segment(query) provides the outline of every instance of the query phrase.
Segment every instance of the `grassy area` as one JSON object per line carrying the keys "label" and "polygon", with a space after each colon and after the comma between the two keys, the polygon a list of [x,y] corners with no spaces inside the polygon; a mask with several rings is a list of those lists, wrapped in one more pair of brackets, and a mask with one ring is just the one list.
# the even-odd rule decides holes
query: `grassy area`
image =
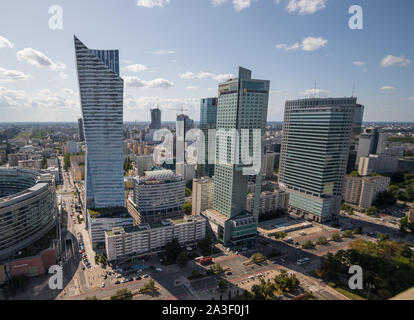
{"label": "grassy area", "polygon": [[115,207],[111,208],[104,208],[88,209],[89,215],[90,213],[91,218],[113,218],[124,217],[128,217],[128,212],[126,208],[124,207]]}

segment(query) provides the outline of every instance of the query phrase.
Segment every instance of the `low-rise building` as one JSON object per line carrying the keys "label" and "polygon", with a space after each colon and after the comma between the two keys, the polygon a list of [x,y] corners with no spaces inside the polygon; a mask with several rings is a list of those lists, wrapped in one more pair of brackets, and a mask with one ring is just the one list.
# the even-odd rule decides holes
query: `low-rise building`
{"label": "low-rise building", "polygon": [[136,172],[137,176],[144,176],[145,172],[146,171],[151,170],[151,169],[155,164],[152,153],[148,155],[140,155],[135,157],[135,164]]}
{"label": "low-rise building", "polygon": [[[282,190],[277,190],[273,191],[267,191],[261,192],[260,196],[259,209],[259,215],[265,214],[269,213],[274,212],[279,209],[287,209],[289,201],[289,194]],[[246,204],[246,210],[253,213],[254,199],[254,193],[249,193],[247,197]]]}
{"label": "low-rise building", "polygon": [[391,181],[389,177],[377,176],[366,176],[362,177],[346,176],[344,183],[343,198],[346,203],[356,205],[361,208],[366,209],[372,206],[372,204],[376,199],[379,193],[389,190],[388,189]]}
{"label": "low-rise building", "polygon": [[155,224],[143,224],[133,227],[122,227],[114,228],[105,232],[105,243],[106,253],[109,261],[113,261],[131,255],[142,255],[161,251],[165,245],[175,239],[183,246],[196,243],[196,242],[205,238],[206,230],[206,220],[201,217],[187,217],[187,218],[175,220],[163,220]]}
{"label": "low-rise building", "polygon": [[378,173],[382,174],[387,173],[393,173],[398,171],[398,164],[399,156],[397,156],[382,154],[384,155],[370,155],[367,157],[361,157],[359,161],[358,173],[362,176],[367,176],[373,173]]}

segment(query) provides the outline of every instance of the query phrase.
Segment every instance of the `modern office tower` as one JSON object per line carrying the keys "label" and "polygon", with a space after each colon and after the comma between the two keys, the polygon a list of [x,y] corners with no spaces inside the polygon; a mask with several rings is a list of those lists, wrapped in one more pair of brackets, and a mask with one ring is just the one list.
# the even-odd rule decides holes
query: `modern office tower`
{"label": "modern office tower", "polygon": [[74,37],[80,94],[84,131],[87,151],[86,162],[86,202],[87,208],[124,207],[123,156],[123,81],[119,74],[119,50],[94,50],[87,48],[76,36]]}
{"label": "modern office tower", "polygon": [[372,206],[373,203],[376,199],[379,193],[383,192],[388,190],[390,183],[391,179],[389,177],[379,176],[368,176],[364,177],[356,176],[351,176],[347,175],[345,178],[344,185],[343,198],[345,202],[351,204],[359,206],[361,208],[366,209]]}
{"label": "modern office tower", "polygon": [[177,163],[176,166],[176,174],[182,176],[184,180],[189,181],[193,180],[195,178],[196,172],[196,165],[194,164],[181,163]]}
{"label": "modern office tower", "polygon": [[78,121],[79,138],[79,141],[82,142],[85,140],[84,134],[83,123],[83,119],[81,118],[79,118]]}
{"label": "modern office tower", "polygon": [[[209,163],[209,155],[213,155],[215,158],[215,140],[214,143],[214,148],[211,146],[209,146],[209,129],[216,129],[217,113],[217,108],[218,98],[214,97],[215,98],[205,98],[201,99],[200,108],[200,129],[204,135],[204,164],[202,163],[201,158],[197,166],[197,176],[200,177],[206,175],[212,177],[214,174],[214,163]],[[199,151],[202,152],[202,150]]]}
{"label": "modern office tower", "polygon": [[136,223],[155,223],[167,218],[180,218],[184,215],[183,207],[185,200],[185,189],[186,183],[181,176],[176,176],[173,171],[157,169],[152,171],[146,171],[144,177],[135,177],[134,183],[133,197],[128,200],[128,209],[130,213],[134,218]]}
{"label": "modern office tower", "polygon": [[144,176],[145,172],[151,170],[151,169],[155,164],[152,153],[151,155],[144,155],[136,156],[135,159],[135,167],[137,176]]}
{"label": "modern office tower", "polygon": [[359,141],[361,133],[364,109],[364,106],[357,104],[355,109],[354,118],[350,143],[350,148],[348,160],[347,171],[349,173],[355,170],[358,166],[357,160],[358,152]]}
{"label": "modern office tower", "polygon": [[286,101],[283,128],[283,135],[279,175],[279,186],[289,192],[289,210],[307,219],[322,222],[333,220],[339,214],[341,203],[341,196],[348,157],[349,147],[357,98],[317,98]]}
{"label": "modern office tower", "polygon": [[[261,169],[256,175],[255,201],[252,212],[245,211],[246,204],[248,176],[244,170],[251,165],[239,160],[243,157],[253,155],[253,161],[260,167],[263,158],[265,130],[266,125],[270,82],[266,80],[256,80],[251,78],[251,71],[240,67],[239,72],[239,78],[229,80],[219,84],[219,94],[217,112],[217,130],[226,131],[227,137],[220,138],[220,133],[217,134],[217,138],[214,191],[213,209],[205,211],[203,215],[209,220],[209,226],[219,241],[225,244],[248,244],[256,238],[261,185]],[[258,129],[260,134],[259,140],[262,144],[253,146],[253,129]],[[248,138],[242,137],[241,129],[248,129],[249,134]],[[235,130],[241,137],[237,144],[230,142],[235,140]],[[259,152],[253,153],[253,148],[259,147]],[[229,142],[230,146],[225,141]]]}
{"label": "modern office tower", "polygon": [[151,109],[151,123],[149,127],[151,129],[152,129],[156,130],[161,129],[161,110],[157,107],[153,109]]}
{"label": "modern office tower", "polygon": [[214,187],[214,179],[209,177],[203,177],[199,179],[193,179],[192,196],[192,215],[200,215],[204,211],[208,209],[213,209]]}

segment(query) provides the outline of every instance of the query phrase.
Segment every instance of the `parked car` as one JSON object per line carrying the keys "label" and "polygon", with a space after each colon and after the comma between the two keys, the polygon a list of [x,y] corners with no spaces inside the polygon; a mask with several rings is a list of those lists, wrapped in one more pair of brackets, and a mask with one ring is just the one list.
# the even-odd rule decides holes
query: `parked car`
{"label": "parked car", "polygon": [[117,285],[121,283],[118,279],[117,281],[115,281],[116,286]]}
{"label": "parked car", "polygon": [[101,284],[101,288],[104,288],[105,287],[105,283],[103,281]]}
{"label": "parked car", "polygon": [[143,279],[139,276],[134,279],[137,280],[137,281]]}
{"label": "parked car", "polygon": [[156,268],[156,271],[162,272],[163,270],[160,268]]}
{"label": "parked car", "polygon": [[146,274],[141,277],[145,278],[143,279],[151,277],[147,274]]}

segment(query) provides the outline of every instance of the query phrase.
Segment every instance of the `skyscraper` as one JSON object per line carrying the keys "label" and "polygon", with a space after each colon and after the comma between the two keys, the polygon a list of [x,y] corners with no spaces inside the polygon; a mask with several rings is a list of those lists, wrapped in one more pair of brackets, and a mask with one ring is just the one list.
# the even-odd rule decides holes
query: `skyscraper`
{"label": "skyscraper", "polygon": [[86,202],[87,208],[99,208],[124,207],[123,159],[123,81],[119,74],[119,50],[94,50],[87,48],[75,35],[74,39],[83,122],[87,150],[86,161]]}
{"label": "skyscraper", "polygon": [[151,109],[151,123],[149,127],[150,129],[154,129],[156,130],[161,129],[161,110],[157,107],[153,109]]}
{"label": "skyscraper", "polygon": [[83,142],[85,139],[84,134],[83,123],[83,119],[81,118],[79,118],[78,121],[79,138],[79,141]]}
{"label": "skyscraper", "polygon": [[342,188],[348,159],[349,148],[357,99],[353,98],[317,98],[286,101],[283,128],[283,133],[279,177],[279,185],[290,193],[289,202],[289,210],[307,219],[321,222],[331,221],[340,212]]}
{"label": "skyscraper", "polygon": [[[211,178],[214,174],[214,164],[209,163],[209,155],[211,152],[214,157],[215,148],[210,149],[208,136],[210,129],[216,129],[217,115],[217,111],[218,97],[212,98],[205,98],[201,99],[200,106],[200,129],[204,135],[204,163],[197,164],[197,176],[209,175]],[[202,152],[202,150],[199,151]]]}
{"label": "skyscraper", "polygon": [[[249,175],[244,174],[243,169],[249,166],[239,159],[248,152],[250,156],[253,152],[253,129],[259,130],[261,146],[259,154],[254,154],[258,163],[262,163],[264,148],[264,139],[267,116],[270,81],[266,80],[256,80],[251,78],[251,71],[240,67],[239,72],[239,78],[229,80],[219,85],[219,94],[217,112],[217,130],[225,129],[228,133],[228,140],[239,141],[229,147],[222,140],[218,131],[217,139],[214,190],[213,209],[205,211],[203,215],[208,218],[210,227],[220,241],[226,244],[247,244],[256,237],[261,185],[261,175],[259,171],[256,175],[255,202],[253,206],[253,212],[246,212],[246,203],[248,179]],[[249,135],[247,139],[242,137],[241,130],[248,129]],[[232,129],[240,134],[241,139],[235,139]],[[231,161],[224,162],[220,159],[227,159]]]}

